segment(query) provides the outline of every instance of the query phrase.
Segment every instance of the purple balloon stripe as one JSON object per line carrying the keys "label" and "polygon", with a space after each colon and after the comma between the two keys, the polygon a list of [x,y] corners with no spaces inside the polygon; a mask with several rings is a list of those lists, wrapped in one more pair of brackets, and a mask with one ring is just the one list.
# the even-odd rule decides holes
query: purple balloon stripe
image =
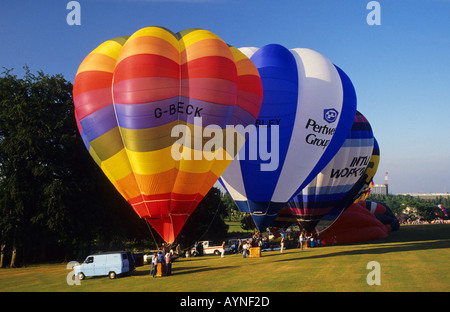
{"label": "purple balloon stripe", "polygon": [[202,101],[185,97],[175,97],[164,100],[138,104],[126,104],[114,103],[118,121],[120,127],[128,129],[146,129],[163,125],[177,120],[194,123],[194,117],[202,117],[202,125],[205,126],[213,124],[223,128],[230,124],[235,106],[226,105]]}
{"label": "purple balloon stripe", "polygon": [[83,138],[88,140],[90,142],[104,134],[117,126],[117,122],[114,110],[113,103],[103,108],[94,112],[80,120],[80,123],[84,133]]}

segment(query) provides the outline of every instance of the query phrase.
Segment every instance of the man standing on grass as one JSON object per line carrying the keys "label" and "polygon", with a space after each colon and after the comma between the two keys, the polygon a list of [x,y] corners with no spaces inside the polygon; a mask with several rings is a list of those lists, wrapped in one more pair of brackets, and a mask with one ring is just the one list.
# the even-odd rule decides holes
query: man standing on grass
{"label": "man standing on grass", "polygon": [[247,241],[245,241],[243,245],[243,258],[246,258],[248,253],[249,245]]}
{"label": "man standing on grass", "polygon": [[157,253],[154,253],[154,254],[151,260],[151,267],[150,274],[153,276],[151,277],[155,277],[157,269],[158,257]]}
{"label": "man standing on grass", "polygon": [[166,276],[169,276],[171,273],[171,256],[170,252],[167,252],[165,255],[166,272]]}
{"label": "man standing on grass", "polygon": [[222,246],[221,257],[224,258],[225,250],[225,241],[223,241]]}

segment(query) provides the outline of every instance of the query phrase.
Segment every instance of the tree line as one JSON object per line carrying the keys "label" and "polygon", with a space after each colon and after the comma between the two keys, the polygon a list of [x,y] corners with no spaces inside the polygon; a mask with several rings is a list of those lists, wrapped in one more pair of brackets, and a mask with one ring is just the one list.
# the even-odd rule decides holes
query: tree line
{"label": "tree line", "polygon": [[[60,261],[83,260],[86,255],[94,251],[121,249],[125,247],[154,248],[163,242],[155,231],[142,219],[136,215],[129,204],[125,201],[91,158],[79,134],[76,123],[72,95],[73,84],[61,75],[49,75],[39,71],[33,74],[26,66],[24,77],[18,77],[9,69],[4,69],[0,76],[0,242],[1,250],[0,267],[21,265],[46,261]],[[221,202],[221,192],[214,187],[206,196],[178,236],[177,242],[186,247],[202,236],[218,240],[225,237],[227,229],[224,219],[229,210]]]}
{"label": "tree line", "polygon": [[431,199],[430,199],[407,195],[394,195],[370,194],[367,201],[375,201],[384,204],[389,207],[396,216],[405,215],[413,220],[431,221],[441,217],[445,219],[448,219],[436,205],[442,205],[448,209],[450,206],[450,193],[448,197],[441,196]]}

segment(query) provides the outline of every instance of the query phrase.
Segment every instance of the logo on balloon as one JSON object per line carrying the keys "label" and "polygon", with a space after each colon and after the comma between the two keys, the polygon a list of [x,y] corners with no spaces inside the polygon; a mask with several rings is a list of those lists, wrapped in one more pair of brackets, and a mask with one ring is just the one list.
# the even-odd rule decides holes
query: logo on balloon
{"label": "logo on balloon", "polygon": [[324,109],[324,120],[328,122],[328,123],[332,123],[336,121],[339,114],[337,110],[333,108],[331,109]]}

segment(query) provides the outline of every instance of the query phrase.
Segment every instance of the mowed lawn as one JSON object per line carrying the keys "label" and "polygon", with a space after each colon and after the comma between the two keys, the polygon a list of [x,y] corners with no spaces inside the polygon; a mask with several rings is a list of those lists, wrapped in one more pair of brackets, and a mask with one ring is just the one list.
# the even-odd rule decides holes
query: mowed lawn
{"label": "mowed lawn", "polygon": [[[263,252],[262,258],[251,258],[243,259],[241,255],[227,255],[223,258],[215,256],[207,256],[196,258],[179,259],[173,263],[173,276],[153,278],[149,275],[149,266],[138,267],[133,275],[111,280],[107,277],[88,278],[79,285],[68,286],[67,276],[72,271],[66,268],[66,264],[54,264],[36,265],[16,269],[0,268],[0,292],[49,292],[113,292],[117,291],[130,292],[264,292],[309,292],[322,291],[341,292],[345,291],[374,292],[394,291],[405,292],[434,291],[438,292],[450,290],[449,262],[450,258],[450,225],[410,225],[402,227],[385,239],[357,244],[315,248],[303,250],[290,248],[282,253],[278,251]],[[367,269],[367,264],[374,260],[380,264],[380,285],[367,285],[367,275],[372,272],[372,268]]]}

